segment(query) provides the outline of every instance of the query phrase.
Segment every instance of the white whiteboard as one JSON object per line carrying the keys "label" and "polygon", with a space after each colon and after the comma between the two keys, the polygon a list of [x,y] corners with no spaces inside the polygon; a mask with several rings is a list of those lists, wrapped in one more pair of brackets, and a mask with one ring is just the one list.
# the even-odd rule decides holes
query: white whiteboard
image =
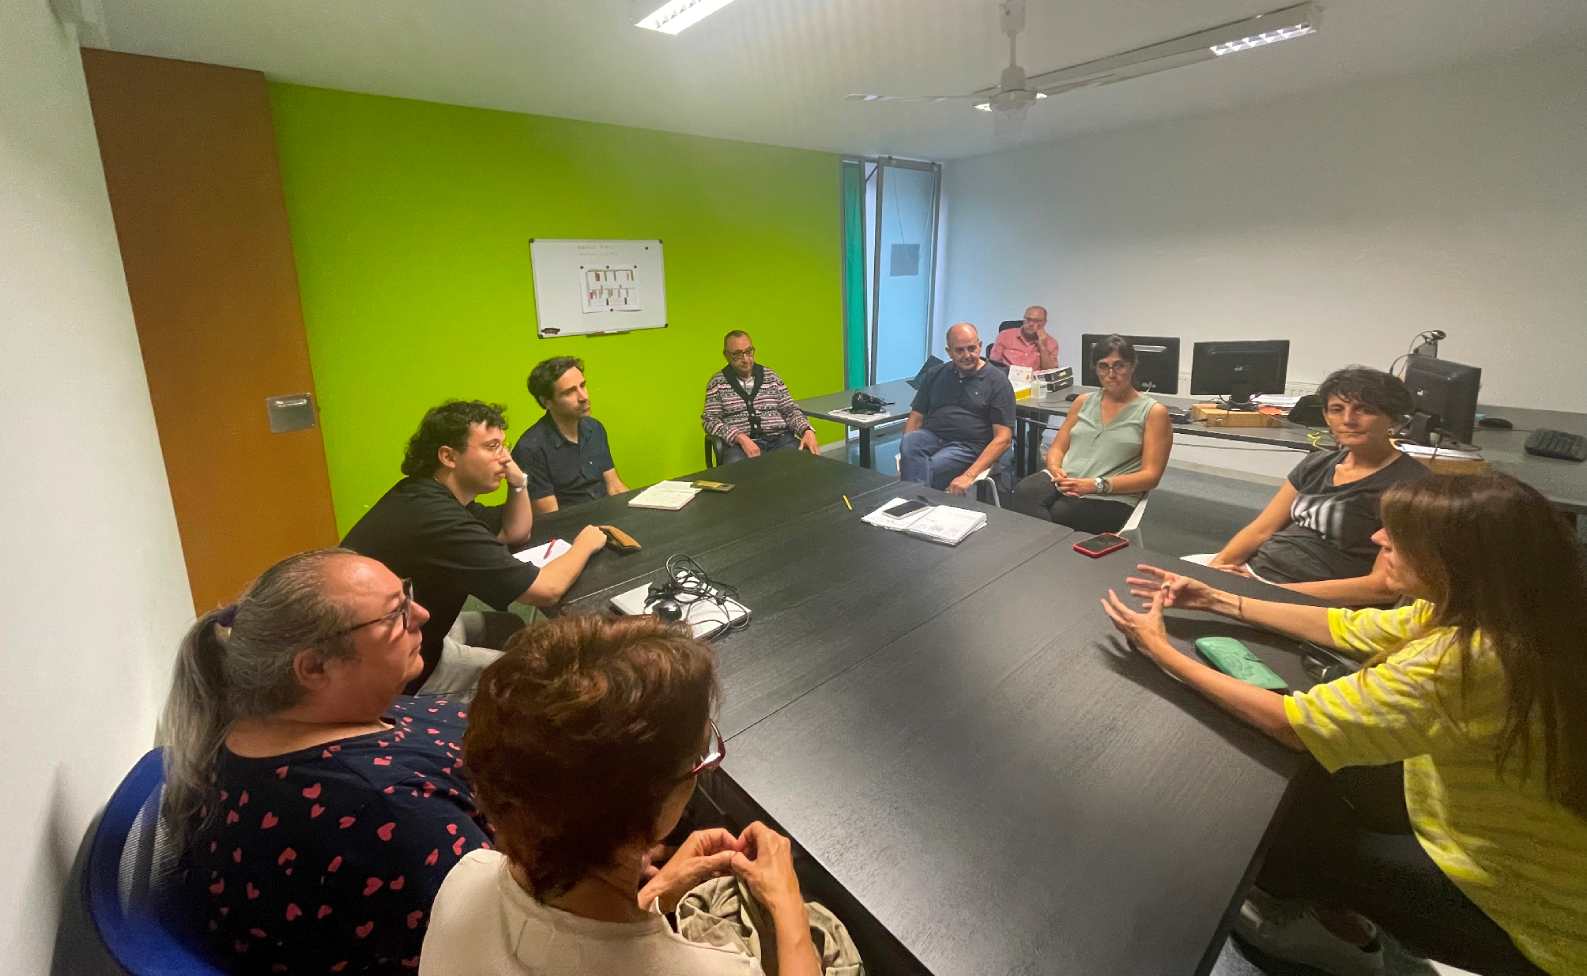
{"label": "white whiteboard", "polygon": [[530,243],[538,337],[577,336],[666,327],[667,319],[662,246],[661,240],[597,240],[532,239]]}

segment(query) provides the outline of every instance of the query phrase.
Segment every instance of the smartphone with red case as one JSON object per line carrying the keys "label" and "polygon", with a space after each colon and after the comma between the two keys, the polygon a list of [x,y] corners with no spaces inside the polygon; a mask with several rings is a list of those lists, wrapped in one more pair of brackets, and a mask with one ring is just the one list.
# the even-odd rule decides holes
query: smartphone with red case
{"label": "smartphone with red case", "polygon": [[1074,544],[1073,549],[1077,552],[1092,558],[1098,558],[1128,546],[1128,540],[1119,535],[1112,533],[1103,533]]}

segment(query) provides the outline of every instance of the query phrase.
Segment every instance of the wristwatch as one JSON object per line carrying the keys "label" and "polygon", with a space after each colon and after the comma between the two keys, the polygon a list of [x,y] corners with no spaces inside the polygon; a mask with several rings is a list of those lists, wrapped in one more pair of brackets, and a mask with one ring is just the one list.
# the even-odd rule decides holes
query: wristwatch
{"label": "wristwatch", "polygon": [[509,494],[513,494],[527,490],[527,479],[522,485],[514,485],[509,480],[508,484]]}
{"label": "wristwatch", "polygon": [[1095,489],[1095,493],[1101,495],[1106,495],[1110,494],[1110,485],[1107,477],[1094,478]]}

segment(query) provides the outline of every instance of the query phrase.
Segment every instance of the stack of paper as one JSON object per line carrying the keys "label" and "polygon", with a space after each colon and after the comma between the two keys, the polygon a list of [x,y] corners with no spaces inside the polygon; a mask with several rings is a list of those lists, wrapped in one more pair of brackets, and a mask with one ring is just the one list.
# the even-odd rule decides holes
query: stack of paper
{"label": "stack of paper", "polygon": [[968,535],[986,525],[987,519],[985,513],[943,505],[922,507],[900,517],[889,515],[887,511],[907,501],[902,498],[893,498],[876,510],[863,517],[861,521],[883,528],[950,545],[956,545]]}
{"label": "stack of paper", "polygon": [[881,418],[886,415],[886,410],[864,413],[845,408],[840,408],[828,411],[828,415],[837,419],[854,421],[863,423]]}
{"label": "stack of paper", "polygon": [[629,505],[633,507],[672,510],[680,509],[690,502],[700,490],[694,487],[690,482],[678,481],[661,481],[645,489],[631,499]]}
{"label": "stack of paper", "polygon": [[980,512],[943,505],[930,508],[923,517],[912,522],[904,531],[908,534],[949,545],[956,545],[971,533],[985,526],[987,522],[986,514]]}

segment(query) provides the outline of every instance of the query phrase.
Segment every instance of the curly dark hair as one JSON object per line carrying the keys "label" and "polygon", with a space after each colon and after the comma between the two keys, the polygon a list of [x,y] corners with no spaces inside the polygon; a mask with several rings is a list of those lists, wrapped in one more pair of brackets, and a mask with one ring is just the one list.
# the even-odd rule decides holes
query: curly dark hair
{"label": "curly dark hair", "polygon": [[471,426],[475,424],[506,430],[507,426],[504,405],[476,401],[451,400],[427,411],[415,433],[409,439],[401,468],[405,475],[419,477],[431,476],[439,467],[438,450],[444,445],[460,451],[467,448]]}
{"label": "curly dark hair", "polygon": [[570,369],[577,369],[584,372],[583,360],[575,357],[554,357],[539,362],[531,371],[527,379],[527,389],[543,408],[554,395],[556,381]]}
{"label": "curly dark hair", "polygon": [[543,900],[568,890],[589,872],[611,864],[618,849],[638,838],[649,839],[663,804],[699,753],[718,692],[713,651],[692,636],[689,627],[650,616],[618,617],[580,614],[552,619],[519,632],[507,644],[504,655],[482,674],[463,748],[479,805],[495,828],[498,848],[526,872],[534,898]]}
{"label": "curly dark hair", "polygon": [[1379,413],[1395,419],[1408,415],[1414,407],[1411,393],[1400,379],[1384,371],[1361,365],[1353,365],[1335,371],[1327,376],[1315,391],[1320,406],[1326,411],[1329,398],[1334,397],[1364,405]]}

